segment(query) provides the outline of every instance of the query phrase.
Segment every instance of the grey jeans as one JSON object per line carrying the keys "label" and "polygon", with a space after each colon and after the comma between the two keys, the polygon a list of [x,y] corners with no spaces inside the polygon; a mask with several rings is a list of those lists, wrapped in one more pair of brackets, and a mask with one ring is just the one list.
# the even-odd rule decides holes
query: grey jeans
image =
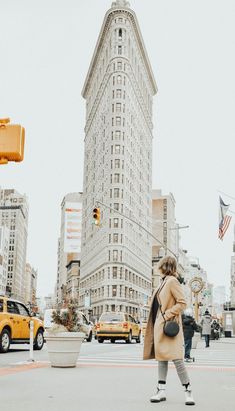
{"label": "grey jeans", "polygon": [[[173,362],[176,368],[176,370],[182,385],[185,385],[190,383],[188,373],[187,371],[183,360],[173,360]],[[163,381],[166,382],[167,375],[168,369],[168,361],[158,361],[158,371],[159,381]]]}

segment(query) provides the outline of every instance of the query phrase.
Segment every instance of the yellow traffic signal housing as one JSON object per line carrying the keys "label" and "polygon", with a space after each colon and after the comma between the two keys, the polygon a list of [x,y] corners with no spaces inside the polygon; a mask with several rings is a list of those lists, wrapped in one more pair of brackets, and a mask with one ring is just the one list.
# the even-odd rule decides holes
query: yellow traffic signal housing
{"label": "yellow traffic signal housing", "polygon": [[0,164],[6,164],[10,161],[20,162],[24,159],[25,129],[20,125],[9,124],[10,122],[10,118],[0,119]]}
{"label": "yellow traffic signal housing", "polygon": [[95,225],[100,225],[100,220],[101,216],[100,213],[100,209],[101,208],[97,207],[93,209],[93,217]]}

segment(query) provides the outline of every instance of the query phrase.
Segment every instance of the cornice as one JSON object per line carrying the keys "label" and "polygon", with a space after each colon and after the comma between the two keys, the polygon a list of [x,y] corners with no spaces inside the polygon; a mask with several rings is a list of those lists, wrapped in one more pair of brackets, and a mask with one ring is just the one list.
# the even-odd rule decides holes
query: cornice
{"label": "cornice", "polygon": [[152,86],[152,92],[154,96],[157,92],[157,87],[153,72],[151,66],[144,43],[139,26],[136,15],[134,11],[128,8],[122,7],[113,8],[108,10],[104,18],[103,24],[99,35],[90,65],[85,81],[82,91],[83,98],[86,98],[87,93],[91,80],[94,68],[98,59],[99,53],[103,45],[105,37],[111,24],[112,20],[116,14],[124,13],[131,20],[136,36],[140,50],[142,54],[143,60],[147,69],[149,76],[150,83]]}

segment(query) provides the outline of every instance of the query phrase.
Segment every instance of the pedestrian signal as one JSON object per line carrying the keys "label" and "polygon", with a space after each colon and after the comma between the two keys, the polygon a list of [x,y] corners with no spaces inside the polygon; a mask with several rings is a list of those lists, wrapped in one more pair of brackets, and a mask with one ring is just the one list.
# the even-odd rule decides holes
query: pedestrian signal
{"label": "pedestrian signal", "polygon": [[25,129],[20,125],[9,124],[11,119],[5,118],[0,120],[0,164],[6,164],[10,161],[20,162],[24,159],[24,155]]}
{"label": "pedestrian signal", "polygon": [[95,225],[100,225],[100,209],[101,208],[97,207],[93,209],[93,217]]}

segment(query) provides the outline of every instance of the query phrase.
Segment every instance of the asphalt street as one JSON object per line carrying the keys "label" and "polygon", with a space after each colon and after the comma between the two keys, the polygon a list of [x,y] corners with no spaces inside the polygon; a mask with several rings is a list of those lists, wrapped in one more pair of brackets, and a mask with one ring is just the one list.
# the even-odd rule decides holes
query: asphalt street
{"label": "asphalt street", "polygon": [[[187,408],[184,404],[184,392],[178,380],[173,364],[170,365],[167,386],[167,401],[159,404],[150,404],[149,399],[156,387],[157,377],[157,363],[153,361],[142,361],[142,355],[143,345],[134,343],[130,345],[120,342],[113,344],[106,342],[100,345],[96,340],[91,343],[83,343],[77,367],[73,369],[56,369],[49,366],[46,344],[41,352],[35,352],[35,363],[29,362],[28,346],[14,346],[9,353],[0,355],[1,401],[1,410],[12,411],[47,411],[73,411],[77,410],[84,411],[149,411],[158,408],[175,411]],[[235,339],[224,339],[217,342],[212,341],[210,348],[204,349],[204,341],[200,342],[198,348],[192,352],[196,359],[195,363],[187,365],[192,383],[193,391],[196,402],[195,410],[218,411],[224,408],[227,411],[234,410],[235,394]]]}

